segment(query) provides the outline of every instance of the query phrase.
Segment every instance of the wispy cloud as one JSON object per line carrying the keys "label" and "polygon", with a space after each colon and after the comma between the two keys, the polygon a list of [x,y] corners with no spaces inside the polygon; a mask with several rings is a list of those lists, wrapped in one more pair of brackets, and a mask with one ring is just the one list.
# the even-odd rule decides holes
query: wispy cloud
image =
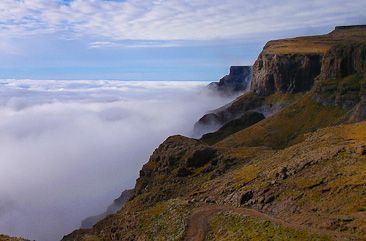
{"label": "wispy cloud", "polygon": [[[255,0],[257,1],[215,0],[210,1],[194,0],[190,1],[172,0],[168,1],[160,0],[153,1],[139,0],[113,1],[93,0],[76,0],[70,1],[52,0],[1,0],[0,5],[0,34],[15,35],[15,36],[32,34],[53,33],[62,33],[73,37],[90,36],[101,42],[107,39],[115,41],[126,40],[204,40],[242,38],[249,35],[262,34],[268,32],[284,31],[296,28],[342,24],[346,22],[359,23],[366,20],[366,2],[362,0],[345,1],[341,0],[330,0],[318,1],[314,0],[304,1],[285,0],[275,1]],[[94,46],[112,46],[109,44],[94,44]],[[155,46],[148,44],[140,46]]]}
{"label": "wispy cloud", "polygon": [[115,42],[107,41],[95,41],[97,42],[93,42],[89,43],[89,48],[162,48],[177,47],[181,45],[178,41],[113,41]]}

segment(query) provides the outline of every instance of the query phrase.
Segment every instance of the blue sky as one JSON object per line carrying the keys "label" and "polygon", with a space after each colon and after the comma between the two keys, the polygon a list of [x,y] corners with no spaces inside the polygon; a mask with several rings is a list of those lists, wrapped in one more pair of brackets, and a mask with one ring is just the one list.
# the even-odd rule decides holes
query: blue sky
{"label": "blue sky", "polygon": [[250,1],[228,0],[150,0],[61,0],[0,0],[0,78],[61,79],[111,79],[134,80],[216,80],[227,72],[230,65],[249,65],[253,63],[265,42],[271,39],[303,35],[326,33],[332,30],[337,25],[366,24],[366,1],[362,0],[343,1],[339,0],[306,1],[290,0],[260,0]]}

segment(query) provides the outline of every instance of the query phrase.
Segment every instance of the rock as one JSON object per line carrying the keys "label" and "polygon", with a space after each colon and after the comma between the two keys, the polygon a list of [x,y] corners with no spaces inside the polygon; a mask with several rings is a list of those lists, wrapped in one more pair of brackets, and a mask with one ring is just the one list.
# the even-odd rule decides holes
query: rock
{"label": "rock", "polygon": [[207,197],[205,201],[207,203],[215,204],[216,202],[214,198],[212,197]]}
{"label": "rock", "polygon": [[180,177],[184,177],[189,176],[192,172],[186,168],[184,167],[182,167],[178,169],[177,172],[177,176]]}
{"label": "rock", "polygon": [[175,177],[181,178],[190,175],[196,168],[201,167],[214,160],[217,155],[217,150],[198,140],[178,135],[167,138],[157,149],[156,149],[150,157],[149,162],[144,165],[142,169],[142,174],[137,180],[135,188],[135,196],[146,191],[146,187],[154,188],[154,186],[160,186],[159,184],[165,180],[169,180],[172,182],[180,181]]}
{"label": "rock", "polygon": [[309,90],[313,85],[316,77],[320,74],[322,57],[322,54],[277,54],[267,53],[266,49],[273,43],[269,42],[265,47],[262,53],[261,53],[253,66],[253,78],[251,86],[251,90],[257,94],[266,96],[277,92],[284,93],[295,93]]}
{"label": "rock", "polygon": [[366,46],[365,42],[356,42],[354,43],[350,42],[348,43],[344,43],[333,46],[330,50],[326,52],[322,65],[320,79],[340,79],[350,75],[362,73],[366,73]]}
{"label": "rock", "polygon": [[283,180],[287,178],[289,176],[288,172],[288,168],[286,167],[282,167],[278,173],[276,173],[276,177],[279,179]]}
{"label": "rock", "polygon": [[271,195],[267,197],[264,199],[264,204],[267,204],[273,202],[275,200],[275,196],[273,195]]}
{"label": "rock", "polygon": [[250,83],[252,74],[251,67],[252,66],[231,66],[230,69],[230,73],[224,77],[218,82],[214,82],[210,83],[208,87],[213,90],[218,91],[223,94],[226,95],[231,95],[246,90]]}
{"label": "rock", "polygon": [[337,218],[338,221],[343,222],[350,222],[354,220],[354,218],[350,216],[341,216]]}
{"label": "rock", "polygon": [[193,167],[195,168],[203,166],[205,164],[215,156],[216,152],[216,150],[210,147],[203,147],[194,151],[191,155],[187,157],[186,162],[187,167]]}
{"label": "rock", "polygon": [[358,146],[356,149],[356,154],[361,155],[366,155],[366,145],[360,145],[362,146]]}
{"label": "rock", "polygon": [[253,191],[248,191],[244,193],[243,193],[240,199],[240,205],[244,205],[252,199],[254,195]]}

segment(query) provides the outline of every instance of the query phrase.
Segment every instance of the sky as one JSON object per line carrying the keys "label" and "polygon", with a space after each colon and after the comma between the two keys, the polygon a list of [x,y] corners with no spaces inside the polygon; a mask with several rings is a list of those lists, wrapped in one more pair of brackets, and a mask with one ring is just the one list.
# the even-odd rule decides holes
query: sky
{"label": "sky", "polygon": [[366,24],[366,0],[310,0],[306,1],[292,0],[212,0],[208,1],[198,0],[140,0],[0,0],[0,78],[5,79],[108,79],[131,80],[215,80],[227,73],[229,65],[252,65],[266,41],[272,39],[303,35],[328,33],[337,25]]}

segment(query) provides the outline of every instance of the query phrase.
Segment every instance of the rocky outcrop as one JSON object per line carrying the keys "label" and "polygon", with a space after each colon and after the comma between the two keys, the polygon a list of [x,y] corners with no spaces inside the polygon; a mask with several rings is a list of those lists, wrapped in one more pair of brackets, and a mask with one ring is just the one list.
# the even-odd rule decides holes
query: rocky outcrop
{"label": "rocky outcrop", "polygon": [[93,227],[95,224],[109,215],[116,213],[117,211],[121,209],[130,198],[132,196],[134,189],[129,189],[131,190],[126,190],[122,192],[120,196],[116,199],[113,202],[107,209],[104,213],[98,215],[92,216],[89,217],[83,220],[81,224],[81,228],[84,229]]}
{"label": "rocky outcrop", "polygon": [[252,91],[260,95],[264,95],[266,96],[277,92],[286,93],[294,93],[308,91],[313,85],[316,77],[320,74],[322,57],[322,54],[273,54],[264,52],[261,53],[253,66],[253,78],[251,88]]}
{"label": "rocky outcrop", "polygon": [[208,87],[213,90],[218,91],[223,94],[226,95],[231,95],[246,90],[250,84],[252,72],[251,70],[251,66],[231,66],[230,69],[230,73],[224,77],[218,82],[214,82],[210,83]]}
{"label": "rocky outcrop", "polygon": [[159,184],[159,180],[161,180],[163,176],[169,177],[170,181],[177,178],[189,176],[197,168],[201,167],[211,161],[214,160],[217,155],[217,150],[205,144],[201,141],[178,135],[176,136],[171,136],[156,149],[151,156],[148,163],[145,164],[140,172],[140,176],[137,180],[135,188],[135,195],[141,194]]}

